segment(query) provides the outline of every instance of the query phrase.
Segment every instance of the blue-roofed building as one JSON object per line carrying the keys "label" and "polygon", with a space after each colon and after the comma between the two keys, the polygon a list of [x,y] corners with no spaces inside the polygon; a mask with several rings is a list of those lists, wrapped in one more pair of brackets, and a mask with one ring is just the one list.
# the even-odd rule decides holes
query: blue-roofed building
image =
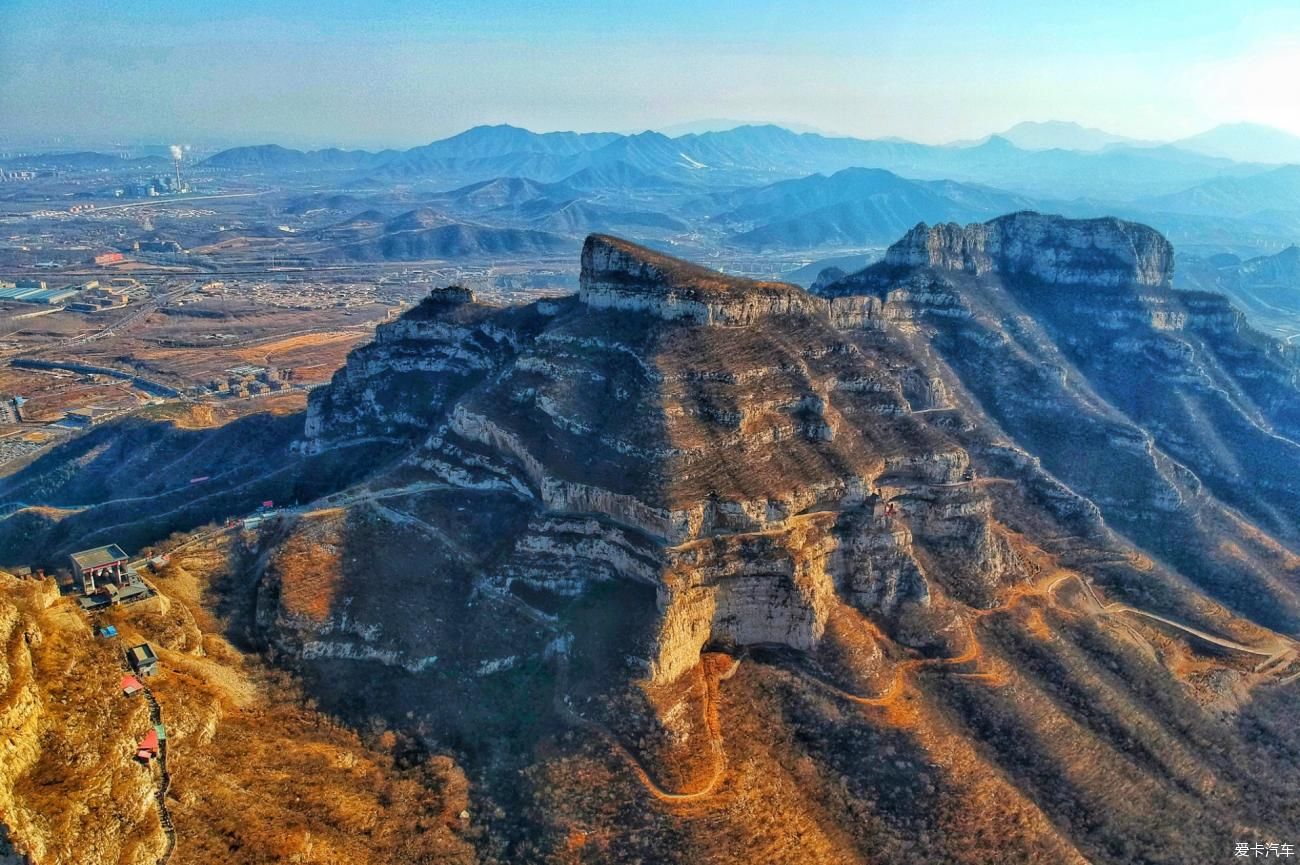
{"label": "blue-roofed building", "polygon": [[47,290],[42,282],[40,287],[32,286],[17,286],[10,288],[0,290],[0,299],[19,300],[23,300]]}
{"label": "blue-roofed building", "polygon": [[59,288],[49,288],[41,281],[38,285],[17,286],[0,289],[0,300],[11,300],[29,303],[54,305],[62,302],[80,293],[81,289],[75,286],[66,286]]}
{"label": "blue-roofed building", "polygon": [[42,303],[53,305],[60,303],[79,294],[81,289],[73,287],[66,287],[58,289],[49,289],[40,292],[26,299],[27,302],[36,303]]}

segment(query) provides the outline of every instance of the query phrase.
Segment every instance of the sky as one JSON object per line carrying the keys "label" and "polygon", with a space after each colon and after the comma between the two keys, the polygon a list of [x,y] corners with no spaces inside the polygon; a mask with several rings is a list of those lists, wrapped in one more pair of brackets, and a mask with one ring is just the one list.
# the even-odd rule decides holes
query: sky
{"label": "sky", "polygon": [[1262,122],[1300,135],[1300,4],[1292,0],[1110,0],[1015,2],[1004,0],[822,0],[683,0],[580,2],[501,0],[0,0],[0,139],[13,143],[52,139],[248,143],[273,142],[294,146],[409,147],[485,123],[509,123],[536,130],[639,131],[722,117],[867,137],[895,136],[932,143],[981,137],[1024,120],[1071,120],[1138,138],[1176,139],[1224,122]]}

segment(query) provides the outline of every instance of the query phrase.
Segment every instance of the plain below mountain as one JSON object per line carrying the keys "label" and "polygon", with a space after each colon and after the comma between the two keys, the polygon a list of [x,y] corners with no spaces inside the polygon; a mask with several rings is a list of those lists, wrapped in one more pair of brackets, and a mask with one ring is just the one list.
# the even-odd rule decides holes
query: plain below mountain
{"label": "plain below mountain", "polygon": [[1179,285],[1186,288],[1224,292],[1246,310],[1254,324],[1295,344],[1300,337],[1300,247],[1293,245],[1273,255],[1255,257],[1244,260],[1235,255],[1225,254],[1181,260],[1176,276]]}

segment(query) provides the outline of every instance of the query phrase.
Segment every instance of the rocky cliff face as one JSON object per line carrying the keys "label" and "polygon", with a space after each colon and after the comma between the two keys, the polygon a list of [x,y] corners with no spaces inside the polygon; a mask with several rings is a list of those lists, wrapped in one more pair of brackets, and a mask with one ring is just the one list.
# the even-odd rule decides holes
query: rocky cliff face
{"label": "rocky cliff face", "polygon": [[1059,285],[1110,287],[1130,284],[1167,288],[1172,281],[1173,247],[1164,237],[1149,227],[1112,218],[1085,220],[1068,220],[1031,212],[1022,212],[963,227],[952,223],[930,227],[920,223],[888,250],[884,263],[904,267],[928,267],[980,275],[993,272],[1029,277]]}
{"label": "rocky cliff face", "polygon": [[[633,579],[655,589],[660,624],[646,661],[654,681],[670,682],[694,666],[705,644],[817,646],[837,604],[890,614],[905,602],[925,604],[932,593],[915,546],[972,538],[971,554],[948,572],[949,590],[978,602],[1018,573],[1014,557],[985,542],[991,515],[977,490],[961,508],[910,494],[935,484],[959,484],[970,460],[961,448],[923,428],[910,413],[943,404],[944,386],[845,340],[832,324],[829,304],[793,286],[727,278],[611,238],[593,236],[585,246],[579,297],[513,309],[484,308],[463,291],[440,292],[403,320],[381,327],[374,344],[355,352],[331,388],[312,398],[304,447],[317,451],[349,438],[370,437],[409,442],[408,465],[445,486],[487,495],[484,506],[531,514],[491,561],[471,556],[478,591],[503,596],[522,590],[541,596],[573,597],[600,580]],[[410,659],[438,655],[434,647],[373,645],[311,650]],[[583,515],[580,533],[570,515]]]}
{"label": "rocky cliff face", "polygon": [[1268,531],[1293,542],[1300,513],[1300,487],[1290,480],[1300,469],[1300,369],[1281,345],[1254,332],[1221,294],[1171,290],[1169,244],[1151,229],[1111,219],[1079,221],[1017,213],[982,225],[918,227],[888,251],[884,262],[819,289],[837,308],[864,307],[868,326],[895,327],[960,381],[958,389],[972,394],[1004,430],[1056,476],[1094,502],[1103,518],[1138,543],[1151,545],[1242,610],[1258,615],[1269,609],[1276,624],[1300,622],[1294,601],[1264,590],[1271,600],[1256,603],[1233,586],[1231,573],[1247,566],[1262,579],[1267,570],[1254,563],[1215,562],[1213,533],[1204,522],[1222,519],[1224,505],[1244,509]]}
{"label": "rocky cliff face", "polygon": [[[979,606],[1024,575],[981,485],[972,483],[973,454],[1018,452],[1015,482],[1044,492],[1056,518],[1099,533],[1105,518],[1134,531],[1155,522],[1173,538],[1207,498],[1207,483],[1231,503],[1249,502],[1273,532],[1286,530],[1277,517],[1296,508],[1293,482],[1264,472],[1268,461],[1295,461],[1295,371],[1249,333],[1222,297],[1169,290],[1170,245],[1149,228],[1113,220],[1074,221],[1025,213],[974,226],[913,229],[878,265],[820,288],[821,298],[791,286],[728,278],[606,236],[587,239],[579,296],[513,308],[485,307],[462,289],[442,289],[351,356],[331,387],[313,395],[302,447],[311,451],[368,438],[405,450],[403,465],[426,485],[474,493],[475,507],[516,515],[489,557],[476,548],[456,556],[438,519],[425,534],[443,539],[429,559],[472,582],[477,597],[542,598],[544,611],[604,580],[630,579],[655,590],[659,620],[645,660],[654,682],[670,682],[691,668],[705,645],[782,644],[805,651],[818,647],[837,604],[884,616],[931,599],[938,567],[941,595]],[[411,669],[434,663],[441,637],[396,624],[382,604],[369,621],[350,607],[349,624],[295,640],[317,655],[371,657]],[[1212,434],[1219,456],[1235,440],[1234,465],[1255,467],[1260,476],[1235,490],[1202,455]],[[1211,434],[1185,407],[1190,396],[1216,404],[1225,429]],[[1161,410],[1122,379],[1145,376],[1168,401]],[[1079,453],[1106,453],[1116,470],[1102,471]],[[994,431],[1000,424],[1016,442],[1010,452]]]}
{"label": "rocky cliff face", "polygon": [[[369,450],[383,470],[264,531],[248,555],[254,634],[304,673],[333,711],[370,722],[372,713],[477,754],[493,795],[518,789],[527,826],[503,829],[523,860],[541,862],[587,843],[571,826],[590,826],[605,860],[736,861],[738,849],[757,861],[907,861],[921,832],[934,859],[989,862],[1013,847],[1028,861],[1130,861],[1131,837],[1190,861],[1243,822],[1269,831],[1290,821],[1254,787],[1272,755],[1300,747],[1283,711],[1300,606],[1296,366],[1276,344],[1251,332],[1221,296],[1170,289],[1168,243],[1144,226],[1018,214],[981,226],[916,228],[877,266],[821,283],[815,293],[716,274],[610,237],[588,238],[579,294],[515,307],[490,307],[459,288],[439,291],[354,353],[329,387],[313,392],[300,451]],[[1193,829],[1151,828],[1150,807],[1196,813]],[[798,844],[772,840],[775,825],[797,827]],[[679,803],[722,803],[696,820]]]}
{"label": "rocky cliff face", "polygon": [[592,235],[583,247],[579,299],[590,308],[642,311],[666,320],[684,319],[706,325],[750,325],[768,316],[815,316],[820,306],[798,287],[782,283],[762,282],[730,278],[606,235]]}

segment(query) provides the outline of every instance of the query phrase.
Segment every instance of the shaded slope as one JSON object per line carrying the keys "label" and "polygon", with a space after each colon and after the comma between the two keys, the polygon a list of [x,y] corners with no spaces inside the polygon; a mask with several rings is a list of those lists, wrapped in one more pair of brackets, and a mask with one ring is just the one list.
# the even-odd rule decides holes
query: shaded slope
{"label": "shaded slope", "polygon": [[[1057,476],[1096,503],[1107,521],[1194,577],[1208,591],[1240,610],[1290,632],[1300,620],[1294,597],[1258,558],[1223,556],[1219,537],[1238,509],[1285,543],[1295,545],[1300,496],[1291,478],[1300,477],[1300,405],[1295,357],[1249,328],[1223,296],[1169,289],[1170,254],[1154,231],[1116,221],[1073,222],[1026,213],[980,226],[921,226],[889,251],[884,262],[821,289],[824,295],[878,297],[881,318],[915,321],[936,353],[1000,426]],[[1008,259],[1007,231],[1038,233],[1046,245],[1020,248]],[[1050,243],[1072,233],[1080,244],[1068,259]],[[1254,576],[1243,584],[1243,569]]]}

